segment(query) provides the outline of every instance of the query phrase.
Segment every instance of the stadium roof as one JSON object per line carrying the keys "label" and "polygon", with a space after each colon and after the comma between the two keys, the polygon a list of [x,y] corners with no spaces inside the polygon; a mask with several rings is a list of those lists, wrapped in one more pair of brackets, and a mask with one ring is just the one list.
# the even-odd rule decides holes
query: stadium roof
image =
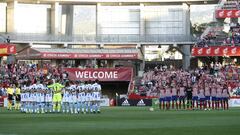
{"label": "stadium roof", "polygon": [[[180,3],[197,4],[217,4],[219,0],[18,0],[18,2],[23,3],[48,3],[59,2],[65,4],[69,3],[73,4],[84,3],[88,4],[103,3],[170,3],[168,4],[173,3],[171,4]],[[4,0],[7,1],[14,1],[12,0]]]}
{"label": "stadium roof", "polygon": [[17,54],[17,58],[20,59],[142,59],[142,56],[139,50],[131,48],[127,49],[82,49],[65,49],[55,48],[51,49],[35,48],[28,48]]}

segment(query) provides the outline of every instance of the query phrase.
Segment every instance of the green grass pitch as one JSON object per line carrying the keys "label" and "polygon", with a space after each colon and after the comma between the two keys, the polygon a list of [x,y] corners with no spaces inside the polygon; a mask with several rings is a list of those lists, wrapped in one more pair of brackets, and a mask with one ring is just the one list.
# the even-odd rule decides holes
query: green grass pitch
{"label": "green grass pitch", "polygon": [[101,114],[73,114],[75,115],[67,114],[24,114],[14,111],[10,112],[2,108],[0,112],[0,135],[240,135],[240,108],[231,108],[227,111],[161,111],[157,110],[150,112],[147,107],[109,107],[107,108],[103,108]]}

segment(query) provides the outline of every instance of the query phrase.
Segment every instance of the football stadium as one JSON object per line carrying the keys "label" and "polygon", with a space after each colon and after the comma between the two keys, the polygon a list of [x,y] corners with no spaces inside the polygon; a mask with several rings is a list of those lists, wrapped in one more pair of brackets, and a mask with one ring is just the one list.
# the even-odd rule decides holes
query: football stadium
{"label": "football stadium", "polygon": [[81,134],[86,135],[169,135],[238,135],[240,131],[240,23],[240,2],[236,0],[0,0],[0,135],[77,135]]}

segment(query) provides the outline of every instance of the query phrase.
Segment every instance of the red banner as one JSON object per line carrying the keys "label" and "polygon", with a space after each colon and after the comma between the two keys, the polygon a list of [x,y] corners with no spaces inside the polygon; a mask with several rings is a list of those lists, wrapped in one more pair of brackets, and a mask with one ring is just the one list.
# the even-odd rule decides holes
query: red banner
{"label": "red banner", "polygon": [[66,68],[63,70],[67,71],[68,75],[69,75],[69,79],[75,81],[77,80],[84,81],[92,80],[93,81],[97,79],[100,81],[131,81],[132,76],[133,72],[133,69],[131,68],[102,68],[94,69],[90,68],[86,69],[72,68]]}
{"label": "red banner", "polygon": [[0,44],[0,56],[5,56],[11,54],[16,54],[16,46],[11,44]]}
{"label": "red banner", "polygon": [[128,53],[124,54],[116,53],[112,54],[110,53],[106,54],[106,53],[101,54],[97,54],[96,52],[96,54],[80,53],[47,53],[43,52],[42,54],[41,52],[41,57],[43,58],[60,59],[58,58],[65,59],[80,59],[78,58],[85,59],[89,59],[93,58],[100,59],[138,59],[138,54],[136,53]]}
{"label": "red banner", "polygon": [[217,46],[213,47],[193,47],[191,52],[192,54],[192,56],[240,56],[240,47],[220,46]]}
{"label": "red banner", "polygon": [[240,17],[240,10],[216,10],[215,13],[215,17],[218,18],[236,18]]}

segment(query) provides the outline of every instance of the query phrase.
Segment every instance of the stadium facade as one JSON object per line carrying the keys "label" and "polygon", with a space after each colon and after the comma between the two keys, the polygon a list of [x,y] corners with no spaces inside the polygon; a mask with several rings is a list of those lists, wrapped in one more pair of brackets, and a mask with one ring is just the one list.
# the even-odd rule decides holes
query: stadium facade
{"label": "stadium facade", "polygon": [[144,69],[144,46],[147,45],[169,45],[180,48],[183,55],[183,66],[186,70],[190,64],[190,47],[193,43],[190,31],[190,4],[210,4],[217,3],[217,0],[5,0],[0,5],[0,33],[5,37],[10,36],[11,42],[17,44],[17,50],[20,51],[27,47],[37,45],[48,45],[52,48],[72,48],[76,49],[85,48],[103,49],[108,48],[115,49],[116,53],[118,53],[117,48],[137,48],[139,54],[138,59],[143,62],[137,62],[136,64],[140,71]]}

